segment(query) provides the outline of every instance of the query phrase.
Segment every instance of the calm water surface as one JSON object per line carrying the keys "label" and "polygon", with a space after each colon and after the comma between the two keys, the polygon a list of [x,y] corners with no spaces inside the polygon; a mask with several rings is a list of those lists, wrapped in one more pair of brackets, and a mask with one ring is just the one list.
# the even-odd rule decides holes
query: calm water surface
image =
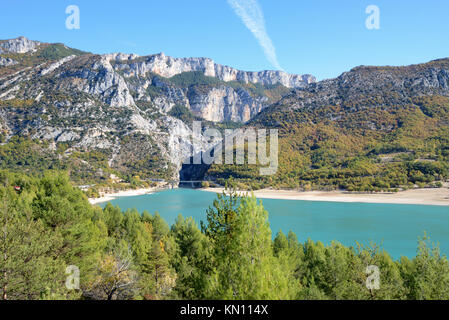
{"label": "calm water surface", "polygon": [[[310,239],[328,244],[334,239],[348,246],[353,245],[357,242],[367,244],[371,241],[381,245],[396,259],[402,255],[412,257],[416,255],[417,239],[426,231],[433,241],[438,242],[443,253],[449,256],[449,207],[440,206],[378,204],[354,203],[322,202],[292,200],[262,199],[263,205],[269,213],[269,222],[274,235],[281,229],[285,234],[290,230],[296,233],[300,241]],[[147,195],[128,197],[123,197],[110,201],[113,205],[117,205],[124,209],[136,208],[140,212],[146,210],[152,213],[158,212],[169,224],[173,224],[178,214],[193,217],[198,224],[200,220],[206,220],[206,210],[216,197],[215,193],[188,189],[174,189]]]}

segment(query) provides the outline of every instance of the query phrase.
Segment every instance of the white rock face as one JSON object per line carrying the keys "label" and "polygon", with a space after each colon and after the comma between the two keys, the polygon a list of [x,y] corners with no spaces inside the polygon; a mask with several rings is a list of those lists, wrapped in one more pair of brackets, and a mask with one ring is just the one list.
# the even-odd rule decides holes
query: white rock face
{"label": "white rock face", "polygon": [[73,131],[66,131],[59,135],[56,140],[58,142],[68,142],[72,141],[77,140],[80,138],[80,135],[77,133]]}
{"label": "white rock face", "polygon": [[245,83],[260,83],[264,85],[268,85],[281,84],[290,88],[296,88],[303,87],[307,84],[316,82],[315,76],[307,75],[302,75],[288,74],[282,71],[272,71],[248,72],[217,64],[212,59],[206,58],[173,58],[161,53],[160,54],[149,56],[143,59],[139,59],[135,62],[131,61],[118,67],[124,72],[127,77],[136,76],[144,77],[149,72],[168,78],[184,72],[189,72],[198,71],[207,76],[216,77],[223,81],[237,81]]}
{"label": "white rock face", "polygon": [[13,99],[15,98],[15,94],[18,90],[19,92],[20,87],[21,86],[17,85],[0,94],[0,98],[4,100],[8,100]]}
{"label": "white rock face", "polygon": [[106,54],[102,55],[107,59],[109,60],[122,61],[133,60],[139,58],[140,56],[136,54],[115,53],[114,53],[110,54]]}
{"label": "white rock face", "polygon": [[7,40],[0,42],[0,53],[6,52],[15,53],[26,53],[32,51],[34,51],[41,43],[37,41],[30,40],[24,37],[18,37],[20,38]]}
{"label": "white rock face", "polygon": [[169,129],[167,139],[168,150],[167,151],[167,156],[172,160],[170,161],[178,167],[176,171],[179,171],[181,164],[184,159],[189,153],[194,146],[192,145],[191,140],[192,131],[181,121],[177,119],[170,117],[164,117],[163,122],[167,124],[167,128]]}
{"label": "white rock face", "polygon": [[8,66],[17,65],[15,64],[19,63],[14,60],[13,59],[0,57],[0,66]]}
{"label": "white rock face", "polygon": [[234,90],[232,87],[220,86],[221,87],[213,88],[205,94],[200,93],[192,96],[190,100],[190,107],[193,113],[209,121],[220,122],[218,121],[229,120],[236,122],[246,122],[254,115],[260,112],[267,104],[267,98],[253,98],[246,90]]}
{"label": "white rock face", "polygon": [[182,164],[182,162],[195,154],[212,148],[218,141],[206,141],[204,136],[193,131],[185,124],[181,120],[166,116],[161,119],[168,129],[167,142],[167,148],[165,155],[176,168],[176,172],[180,171]]}
{"label": "white rock face", "polygon": [[75,55],[71,55],[62,59],[57,62],[52,64],[48,67],[44,69],[40,72],[41,76],[46,75],[52,72],[61,66],[65,63],[75,58],[76,57]]}
{"label": "white rock face", "polygon": [[[92,65],[86,66],[81,70],[65,70],[55,75],[55,77],[66,81],[68,84],[66,89],[81,91],[91,95],[97,96],[104,102],[113,107],[135,107],[135,103],[126,82],[121,75],[116,72],[107,58],[103,57],[99,59],[94,60]],[[67,57],[58,62],[50,68],[57,69],[63,64],[74,59]],[[52,72],[53,70],[48,71]]]}
{"label": "white rock face", "polygon": [[109,99],[109,104],[114,107],[123,106],[135,106],[134,100],[130,94],[129,90],[125,81],[119,74],[115,72],[112,66],[108,60],[103,58],[98,62],[94,64],[93,69],[94,72],[91,73],[89,78],[95,81],[92,86],[89,86],[87,92],[91,94],[100,94]]}
{"label": "white rock face", "polygon": [[157,124],[153,121],[144,119],[141,115],[137,114],[133,114],[130,119],[130,123],[132,123],[138,131],[145,134],[149,134],[155,130],[156,130]]}

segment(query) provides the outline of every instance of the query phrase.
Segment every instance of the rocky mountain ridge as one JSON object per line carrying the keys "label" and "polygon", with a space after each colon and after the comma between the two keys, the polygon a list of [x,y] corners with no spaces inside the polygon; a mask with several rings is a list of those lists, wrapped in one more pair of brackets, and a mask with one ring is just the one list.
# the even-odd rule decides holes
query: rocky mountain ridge
{"label": "rocky mountain ridge", "polygon": [[[383,107],[414,105],[414,98],[434,96],[449,97],[449,58],[435,60],[425,63],[400,67],[391,67],[359,66],[333,79],[324,80],[299,89],[295,89],[255,117],[252,122],[264,122],[264,118],[275,111],[280,112],[288,110],[318,110],[325,107],[334,107],[347,114],[356,113],[364,109]],[[343,116],[329,113],[325,116],[330,119]]]}
{"label": "rocky mountain ridge", "polygon": [[184,119],[202,119],[205,123],[226,121],[245,122],[291,89],[286,86],[304,86],[315,79],[310,76],[288,75],[282,72],[269,71],[257,73],[250,73],[219,65],[206,58],[176,59],[161,54],[144,57],[119,53],[115,54],[97,55],[70,48],[62,44],[42,43],[21,37],[17,39],[0,41],[0,128],[2,140],[7,143],[14,137],[25,137],[50,142],[49,147],[53,153],[63,148],[55,161],[71,159],[76,163],[89,167],[102,177],[105,161],[96,167],[79,154],[99,150],[107,158],[107,166],[119,172],[133,172],[145,176],[162,176],[176,180],[183,159],[189,156],[191,151],[198,152],[214,142],[204,140],[201,136],[193,136],[201,144],[193,146],[191,124]]}
{"label": "rocky mountain ridge", "polygon": [[163,53],[153,55],[146,57],[139,57],[135,55],[126,55],[118,52],[117,54],[105,55],[110,59],[118,62],[127,61],[129,62],[120,66],[117,69],[122,71],[126,77],[139,76],[144,76],[149,72],[159,75],[166,78],[170,78],[176,75],[186,72],[200,72],[209,77],[214,77],[226,82],[232,81],[236,81],[244,83],[259,83],[263,85],[273,85],[280,84],[289,88],[296,88],[303,87],[310,83],[316,82],[316,78],[311,75],[301,75],[289,74],[283,71],[275,71],[267,70],[259,72],[251,72],[238,70],[233,68],[215,63],[212,59],[206,58],[175,58],[167,56]]}
{"label": "rocky mountain ridge", "polygon": [[[91,54],[64,56],[56,61],[43,61],[43,65],[47,64],[47,70],[42,70],[41,77],[53,72],[55,78],[78,77],[72,70],[66,70],[72,66],[84,69],[81,78],[88,77],[87,81],[92,82],[92,76],[105,74],[104,82],[96,84],[85,93],[104,95],[100,98],[113,106],[136,106],[135,100],[140,100],[144,104],[151,104],[157,109],[167,112],[175,105],[185,106],[198,116],[210,121],[228,121],[243,122],[247,121],[280,96],[275,97],[265,94],[264,90],[276,89],[284,93],[290,88],[297,88],[305,86],[316,81],[314,77],[309,75],[291,75],[281,71],[246,72],[214,63],[210,58],[177,58],[167,57],[163,53],[144,57],[132,54],[115,53],[117,54],[95,55]],[[0,65],[4,67],[21,64],[13,59],[15,55],[34,53],[38,48],[49,45],[21,37],[17,39],[0,41],[0,47],[5,56],[0,58]],[[168,80],[174,77],[194,74],[190,80],[180,85],[173,84]],[[7,100],[14,96],[14,92],[1,92],[0,98]],[[5,77],[7,83],[20,81],[20,77],[11,80]],[[74,58],[73,64],[63,67]],[[85,91],[86,88],[70,88]],[[57,69],[66,71],[59,74]],[[34,65],[34,69],[42,65]],[[23,72],[18,66],[16,70]],[[65,45],[64,49],[69,50]]]}

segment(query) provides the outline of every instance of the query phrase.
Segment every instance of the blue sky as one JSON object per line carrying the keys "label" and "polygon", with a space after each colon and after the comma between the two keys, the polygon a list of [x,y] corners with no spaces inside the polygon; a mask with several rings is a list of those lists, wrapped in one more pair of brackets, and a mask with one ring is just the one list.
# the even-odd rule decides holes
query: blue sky
{"label": "blue sky", "polygon": [[[144,55],[161,52],[176,57],[209,57],[220,63],[244,70],[255,71],[276,68],[268,60],[258,41],[237,15],[227,0],[131,0],[123,1],[89,0],[39,0],[3,0],[0,4],[0,39],[8,39],[23,35],[31,39],[49,42],[62,42],[69,46],[96,53],[124,52]],[[258,3],[263,13],[266,31],[276,51],[277,60],[282,68],[289,73],[310,73],[321,79],[334,77],[358,65],[404,65],[423,62],[438,58],[449,57],[449,0],[313,0],[248,0]],[[65,28],[66,7],[73,4],[80,8],[80,30],[69,30]],[[368,30],[365,26],[366,15],[365,10],[368,5],[377,5],[380,10],[380,30]]]}

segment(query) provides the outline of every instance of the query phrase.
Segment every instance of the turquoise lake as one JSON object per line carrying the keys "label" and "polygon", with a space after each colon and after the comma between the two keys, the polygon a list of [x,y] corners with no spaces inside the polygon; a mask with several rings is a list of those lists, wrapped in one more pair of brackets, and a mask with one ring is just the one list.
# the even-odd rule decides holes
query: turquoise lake
{"label": "turquoise lake", "polygon": [[[292,200],[262,199],[263,205],[269,213],[269,221],[274,236],[281,229],[285,234],[290,230],[296,233],[300,241],[310,239],[328,244],[334,239],[348,246],[355,245],[355,241],[366,244],[372,241],[380,245],[396,259],[402,256],[412,257],[416,255],[417,239],[426,231],[432,241],[438,242],[442,253],[449,255],[449,207],[445,206],[404,205],[353,203],[321,202]],[[198,224],[206,219],[206,211],[216,197],[215,193],[189,189],[174,189],[146,195],[118,198],[109,202],[124,209],[136,208],[140,212],[146,210],[152,214],[157,212],[171,225],[180,213],[185,217],[192,216]],[[101,203],[102,208],[107,204]]]}

